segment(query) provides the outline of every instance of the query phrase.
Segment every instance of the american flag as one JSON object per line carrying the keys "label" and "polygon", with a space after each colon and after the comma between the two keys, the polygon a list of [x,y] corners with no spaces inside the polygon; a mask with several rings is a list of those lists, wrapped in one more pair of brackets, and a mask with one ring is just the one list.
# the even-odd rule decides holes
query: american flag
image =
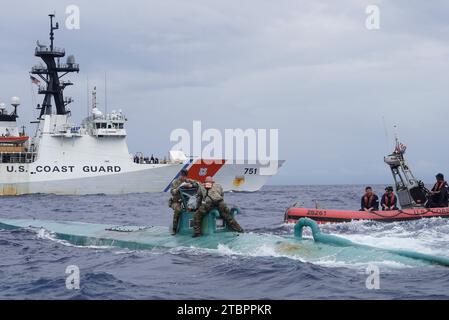
{"label": "american flag", "polygon": [[394,153],[404,154],[407,148],[407,146],[399,142],[397,142]]}
{"label": "american flag", "polygon": [[40,81],[36,78],[30,75],[30,79],[33,84],[39,85],[40,83]]}

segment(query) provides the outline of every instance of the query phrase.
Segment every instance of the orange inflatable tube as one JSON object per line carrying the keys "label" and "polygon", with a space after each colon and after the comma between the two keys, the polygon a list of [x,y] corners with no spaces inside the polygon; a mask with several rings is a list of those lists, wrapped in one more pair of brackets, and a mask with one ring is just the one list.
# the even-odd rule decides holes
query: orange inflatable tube
{"label": "orange inflatable tube", "polygon": [[436,217],[449,217],[449,207],[441,208],[422,208],[398,210],[386,211],[375,211],[371,212],[361,211],[334,210],[320,209],[314,209],[295,207],[291,207],[285,211],[285,222],[294,223],[301,218],[309,218],[321,223],[331,223],[348,222],[354,220],[370,220],[387,222],[413,220],[416,219]]}

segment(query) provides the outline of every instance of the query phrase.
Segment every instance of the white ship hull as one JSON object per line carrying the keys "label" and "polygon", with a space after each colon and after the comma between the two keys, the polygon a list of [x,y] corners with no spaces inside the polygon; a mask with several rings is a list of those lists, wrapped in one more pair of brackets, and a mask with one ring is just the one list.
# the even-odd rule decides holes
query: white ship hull
{"label": "white ship hull", "polygon": [[[125,167],[121,165],[90,165],[82,166],[71,164],[45,165],[38,162],[31,164],[0,164],[0,195],[18,195],[38,193],[68,195],[105,194],[119,194],[153,192],[160,192],[167,191],[172,181],[182,168],[192,169],[199,165],[200,161],[194,161],[189,164],[135,164],[131,162]],[[259,190],[266,182],[269,177],[257,174],[248,174],[250,168],[257,169],[259,165],[250,165],[228,164],[224,163],[214,177],[217,182],[221,184],[226,191],[240,191],[253,192]],[[98,173],[84,172],[87,168],[97,170],[106,170],[112,170],[120,168],[120,172],[104,172]],[[60,172],[42,172],[52,169]],[[207,169],[207,164],[202,167]]]}
{"label": "white ship hull", "polygon": [[[166,163],[136,163],[128,150],[126,139],[126,133],[124,129],[96,132],[86,128],[77,127],[69,123],[67,116],[59,115],[45,115],[40,123],[35,137],[32,142],[38,151],[34,160],[27,162],[8,161],[3,157],[0,166],[0,195],[18,195],[39,193],[69,195],[102,194],[118,194],[168,191],[171,183],[183,168],[189,170],[189,177],[201,182],[207,176],[213,176],[217,182],[221,184],[226,191],[244,191],[251,192],[259,190],[266,182],[270,175],[260,175],[261,164],[237,164],[230,161],[222,161],[218,163],[205,163],[200,160],[188,160],[183,163],[171,160]],[[275,161],[276,168],[282,165],[283,161]]]}
{"label": "white ship hull", "polygon": [[[205,163],[200,160],[188,160],[183,163],[177,162],[157,163],[136,163],[128,150],[125,131],[121,136],[109,130],[109,136],[104,135],[100,137],[85,129],[73,130],[74,126],[69,123],[67,116],[46,115],[39,126],[33,143],[37,146],[38,152],[35,160],[28,163],[13,162],[5,163],[0,163],[0,195],[18,195],[39,193],[69,195],[102,194],[117,194],[155,192],[167,191],[171,183],[183,168],[189,170],[189,177],[201,182],[208,175],[213,176],[216,181],[221,184],[226,191],[244,191],[251,192],[259,190],[266,182],[270,175],[260,175],[261,164],[237,164],[230,161],[223,161],[211,163]],[[278,161],[276,165],[281,166],[284,161]]]}

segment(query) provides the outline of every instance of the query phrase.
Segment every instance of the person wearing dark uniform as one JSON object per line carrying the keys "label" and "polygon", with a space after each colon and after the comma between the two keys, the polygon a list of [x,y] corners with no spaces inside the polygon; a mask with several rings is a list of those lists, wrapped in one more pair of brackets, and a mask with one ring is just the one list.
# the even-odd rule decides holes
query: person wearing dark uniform
{"label": "person wearing dark uniform", "polygon": [[201,224],[203,217],[209,213],[212,209],[217,208],[221,216],[226,222],[231,229],[238,232],[244,232],[244,231],[234,218],[230,215],[230,211],[223,199],[224,195],[222,187],[218,184],[214,182],[211,176],[206,177],[204,185],[200,185],[199,191],[198,193],[201,200],[201,204],[198,210],[194,214],[194,233],[193,237],[201,236]]}
{"label": "person wearing dark uniform", "polygon": [[382,210],[387,211],[394,210],[398,210],[397,203],[397,198],[395,194],[394,193],[393,187],[389,186],[385,188],[385,192],[386,191],[383,195],[381,199],[381,204]]}
{"label": "person wearing dark uniform", "polygon": [[361,207],[360,211],[365,211],[370,212],[379,210],[379,200],[377,195],[373,192],[372,187],[369,186],[365,188],[365,194],[362,196],[361,201]]}
{"label": "person wearing dark uniform", "polygon": [[427,203],[427,207],[430,208],[447,207],[449,206],[448,201],[448,184],[445,180],[443,174],[440,173],[436,175],[436,180],[437,180],[430,193],[428,202]]}
{"label": "person wearing dark uniform", "polygon": [[169,207],[173,209],[174,213],[173,218],[172,235],[175,235],[177,231],[179,219],[182,211],[182,204],[181,195],[179,189],[180,187],[187,188],[199,188],[199,184],[195,181],[187,178],[188,171],[184,169],[180,173],[179,178],[173,181],[171,185],[170,194],[171,192],[171,197],[169,201]]}

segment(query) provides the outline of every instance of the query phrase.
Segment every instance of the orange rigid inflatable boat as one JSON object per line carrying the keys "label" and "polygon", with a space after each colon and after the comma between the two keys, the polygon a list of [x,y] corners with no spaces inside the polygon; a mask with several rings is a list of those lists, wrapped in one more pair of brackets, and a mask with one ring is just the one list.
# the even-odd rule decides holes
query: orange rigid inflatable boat
{"label": "orange rigid inflatable boat", "polygon": [[[444,218],[449,217],[449,207],[429,208],[425,208],[429,203],[429,199],[433,193],[427,189],[422,181],[416,179],[404,157],[406,147],[396,136],[396,144],[393,153],[384,157],[384,161],[390,168],[395,184],[396,196],[402,209],[387,211],[373,211],[373,212],[349,210],[340,210],[314,209],[298,207],[294,204],[285,211],[284,221],[295,223],[301,218],[309,218],[314,220],[319,223],[331,223],[348,222],[354,220],[367,220],[388,222],[414,220],[424,218],[440,217]],[[447,206],[446,202],[442,201],[442,206]],[[442,174],[436,174],[443,176]]]}
{"label": "orange rigid inflatable boat", "polygon": [[301,218],[309,218],[314,220],[319,223],[331,223],[348,222],[354,220],[368,220],[388,222],[412,220],[424,218],[439,217],[449,218],[449,207],[441,208],[421,208],[385,211],[375,211],[371,212],[361,211],[335,210],[319,209],[315,209],[295,207],[291,207],[286,210],[285,215],[285,222],[294,223]]}

